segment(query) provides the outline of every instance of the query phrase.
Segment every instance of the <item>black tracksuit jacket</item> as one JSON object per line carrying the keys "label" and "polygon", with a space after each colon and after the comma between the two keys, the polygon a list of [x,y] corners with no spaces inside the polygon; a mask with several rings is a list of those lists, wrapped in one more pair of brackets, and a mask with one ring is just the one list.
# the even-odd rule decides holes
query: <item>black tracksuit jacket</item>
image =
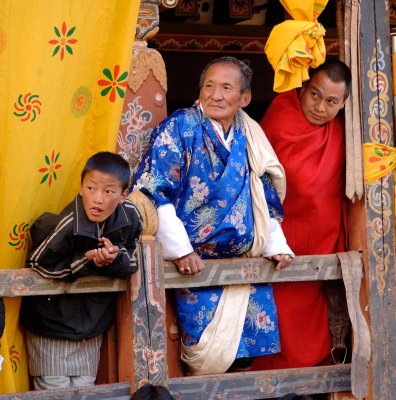
{"label": "black tracksuit jacket", "polygon": [[[32,239],[32,251],[25,264],[46,278],[59,279],[73,281],[79,277],[90,275],[103,275],[119,278],[126,278],[137,269],[136,250],[138,241],[142,228],[141,216],[137,208],[131,201],[127,200],[116,208],[115,212],[105,221],[101,232],[98,224],[88,219],[83,208],[81,197],[78,195],[59,215],[45,213],[35,221],[30,230]],[[90,339],[106,331],[112,324],[115,314],[116,293],[105,293],[90,293],[24,297],[22,303],[20,321],[25,328],[37,334],[54,338],[77,340]],[[106,237],[115,245],[119,247],[120,251],[116,259],[110,265],[99,268],[85,258],[86,251],[99,247],[99,237]]]}

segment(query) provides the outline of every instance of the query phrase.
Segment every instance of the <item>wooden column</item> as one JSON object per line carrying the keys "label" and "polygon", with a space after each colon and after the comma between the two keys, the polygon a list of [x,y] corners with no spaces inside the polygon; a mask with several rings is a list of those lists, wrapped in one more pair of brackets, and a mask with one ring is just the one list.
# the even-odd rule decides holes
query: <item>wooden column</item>
{"label": "wooden column", "polygon": [[[395,343],[396,321],[395,311],[396,307],[394,229],[394,208],[393,175],[388,176],[365,186],[366,200],[367,260],[367,269],[369,285],[369,304],[371,324],[372,346],[372,399],[377,400],[394,400],[396,391],[396,348]],[[389,2],[384,0],[366,0],[361,2],[361,90],[363,106],[363,130],[364,142],[374,141],[394,146],[393,120],[392,113],[392,90],[391,57],[389,19]]]}
{"label": "wooden column", "polygon": [[[144,240],[141,245],[141,267],[138,273],[139,283],[135,287],[135,294],[132,298],[132,336],[133,340],[132,349],[132,365],[131,358],[127,357],[126,362],[120,365],[121,369],[130,374],[131,378],[131,392],[146,382],[168,386],[168,371],[166,357],[165,304],[165,295],[163,279],[162,256],[158,243],[154,241]],[[130,351],[130,342],[126,341],[126,348],[119,348],[119,354]]]}
{"label": "wooden column", "polygon": [[148,146],[152,129],[167,116],[166,102],[167,82],[164,60],[158,51],[147,47],[147,41],[153,38],[159,30],[159,11],[158,7],[159,1],[155,0],[142,0],[140,8],[136,33],[128,80],[128,86],[126,92],[117,142],[116,151],[128,160],[133,172],[136,172],[142,157]]}
{"label": "wooden column", "polygon": [[[131,382],[131,392],[148,381],[154,384],[167,385],[168,373],[166,360],[165,321],[165,297],[162,280],[160,282],[162,260],[158,246],[154,241],[154,237],[146,234],[142,241],[140,256],[140,269],[132,278],[127,292],[122,295],[118,311],[118,374],[120,382]],[[152,129],[167,116],[166,101],[167,83],[165,65],[159,52],[147,47],[147,41],[153,38],[159,30],[159,0],[142,0],[139,13],[126,93],[118,135],[116,151],[128,160],[134,175],[139,165],[142,157],[148,146]]]}

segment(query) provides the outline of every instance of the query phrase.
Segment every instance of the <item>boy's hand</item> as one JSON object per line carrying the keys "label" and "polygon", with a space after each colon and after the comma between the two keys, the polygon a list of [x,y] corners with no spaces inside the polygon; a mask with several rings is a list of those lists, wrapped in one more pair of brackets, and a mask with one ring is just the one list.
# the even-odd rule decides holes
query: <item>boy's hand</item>
{"label": "boy's hand", "polygon": [[99,239],[102,247],[88,251],[86,254],[86,258],[90,261],[94,262],[97,267],[101,267],[106,266],[112,263],[118,255],[119,251],[119,247],[113,245],[109,239],[103,237]]}

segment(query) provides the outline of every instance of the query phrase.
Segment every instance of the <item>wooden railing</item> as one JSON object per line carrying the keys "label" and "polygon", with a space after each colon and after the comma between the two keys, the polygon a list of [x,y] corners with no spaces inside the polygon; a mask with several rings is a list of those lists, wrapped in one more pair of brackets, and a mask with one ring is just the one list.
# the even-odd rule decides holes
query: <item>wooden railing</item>
{"label": "wooden railing", "polygon": [[126,281],[95,276],[83,277],[72,283],[43,278],[29,269],[0,269],[0,296],[7,297],[93,292],[121,292],[118,317],[118,374],[120,383],[84,388],[62,389],[51,391],[37,391],[0,395],[0,399],[109,399],[128,400],[130,391],[143,382],[148,381],[169,386],[176,399],[191,400],[228,399],[265,399],[278,397],[290,392],[306,394],[347,391],[351,388],[351,364],[318,367],[209,375],[196,377],[186,376],[168,376],[168,362],[180,362],[174,359],[175,355],[168,355],[167,346],[169,342],[166,321],[167,308],[165,290],[184,287],[197,287],[246,283],[329,280],[343,279],[337,255],[313,256],[301,256],[294,259],[291,266],[281,271],[276,271],[272,262],[263,258],[235,258],[224,260],[205,260],[205,270],[197,276],[180,276],[172,262],[164,262],[157,242],[145,239],[141,244],[139,266],[139,271]]}

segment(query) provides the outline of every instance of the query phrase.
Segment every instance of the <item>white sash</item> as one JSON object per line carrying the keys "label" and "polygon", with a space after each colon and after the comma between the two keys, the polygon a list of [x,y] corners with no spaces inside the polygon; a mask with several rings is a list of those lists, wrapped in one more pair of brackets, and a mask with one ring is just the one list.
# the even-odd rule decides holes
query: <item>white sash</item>
{"label": "white sash", "polygon": [[[225,287],[220,298],[213,320],[209,323],[202,335],[198,344],[191,346],[187,346],[182,343],[181,350],[181,358],[188,366],[191,374],[195,375],[214,374],[226,372],[235,359],[243,329],[250,293],[250,284],[243,285],[232,285]],[[272,182],[282,202],[286,191],[286,184],[284,171],[262,129],[259,124],[248,116],[244,111],[240,110],[246,130],[248,158],[250,167],[250,178],[254,223],[254,242],[252,248],[248,254],[251,257],[259,257],[264,249],[269,230],[269,213],[260,176],[266,172],[270,174]]]}
{"label": "white sash", "polygon": [[254,222],[254,240],[252,248],[247,255],[250,257],[260,257],[267,241],[269,230],[269,212],[263,189],[263,185],[260,178],[265,172],[268,173],[282,203],[286,193],[286,182],[284,170],[277,157],[272,147],[264,133],[261,127],[256,121],[249,117],[247,113],[240,109],[246,130],[248,158],[250,169],[250,176],[251,192]]}
{"label": "white sash", "polygon": [[194,375],[214,374],[223,373],[228,370],[235,359],[243,329],[244,322],[250,294],[250,284],[245,285],[232,285],[225,287],[220,298],[214,317],[204,331],[198,344],[191,346],[187,346],[182,343],[182,360],[188,365],[190,373]]}

